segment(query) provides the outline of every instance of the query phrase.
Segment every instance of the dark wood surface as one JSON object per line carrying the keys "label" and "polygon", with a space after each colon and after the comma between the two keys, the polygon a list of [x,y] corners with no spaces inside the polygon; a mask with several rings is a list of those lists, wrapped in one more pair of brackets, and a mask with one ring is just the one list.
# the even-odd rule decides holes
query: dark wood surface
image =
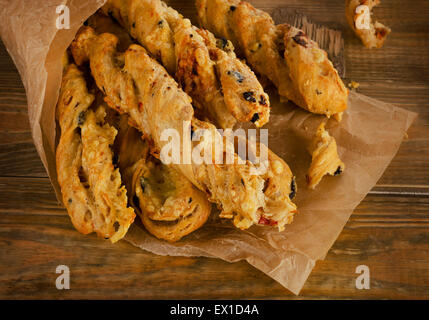
{"label": "dark wood surface", "polygon": [[[395,298],[416,299],[429,298],[429,13],[429,1],[386,0],[375,11],[375,16],[393,30],[384,48],[377,50],[366,50],[348,28],[344,18],[344,0],[252,0],[253,5],[272,11],[281,7],[307,15],[311,20],[341,30],[345,39],[346,83],[352,80],[360,83],[359,92],[419,113],[397,155],[377,185],[357,208],[324,261],[319,261],[299,296],[293,295],[273,280],[244,262],[231,264],[216,259],[200,258],[165,257],[144,252],[124,241],[114,245],[93,236],[82,236],[74,230],[64,209],[58,206],[54,193],[33,145],[27,117],[26,95],[18,73],[4,46],[0,45],[0,298],[7,299],[43,298],[233,298],[317,299],[326,298]],[[355,267],[362,264],[369,266],[371,274],[371,290],[355,289]],[[62,264],[69,265],[71,272],[71,290],[57,290],[55,286],[56,267]],[[174,6],[187,16],[196,17],[192,1],[176,0]]]}

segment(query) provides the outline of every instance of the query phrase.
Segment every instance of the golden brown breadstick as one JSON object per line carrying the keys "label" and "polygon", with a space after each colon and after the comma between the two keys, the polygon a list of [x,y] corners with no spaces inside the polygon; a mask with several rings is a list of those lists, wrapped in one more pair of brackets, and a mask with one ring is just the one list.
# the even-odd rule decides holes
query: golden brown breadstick
{"label": "golden brown breadstick", "polygon": [[320,49],[316,43],[308,39],[302,31],[285,24],[276,26],[268,13],[255,8],[245,1],[235,0],[196,0],[198,14],[201,25],[211,31],[217,36],[229,39],[257,72],[271,80],[278,89],[280,95],[291,100],[301,107],[311,112],[328,116],[335,116],[338,120],[347,107],[348,92],[335,69],[324,51]]}
{"label": "golden brown breadstick", "polygon": [[[106,95],[106,101],[112,108],[129,115],[133,125],[151,139],[151,146],[156,153],[169,144],[161,138],[162,131],[173,129],[178,132],[181,140],[186,139],[186,133],[195,132],[201,129],[211,133],[212,139],[202,141],[209,146],[208,151],[202,150],[202,157],[209,157],[210,162],[183,164],[171,164],[189,179],[192,183],[209,196],[209,200],[217,204],[223,212],[222,216],[234,217],[234,224],[239,228],[245,229],[259,222],[264,215],[271,215],[270,210],[266,205],[266,198],[264,191],[265,179],[252,173],[255,168],[248,160],[241,165],[238,160],[238,155],[233,153],[234,161],[230,164],[216,164],[216,159],[224,157],[222,152],[215,147],[216,140],[225,142],[212,124],[193,118],[193,111],[190,99],[184,92],[179,89],[177,84],[155,60],[149,57],[144,48],[134,44],[123,54],[119,54],[115,49],[117,38],[110,34],[96,35],[91,28],[87,27],[81,30],[72,44],[72,53],[83,63],[86,59],[90,61],[91,70],[97,85]],[[295,211],[296,206],[292,204],[284,208],[283,214],[288,215],[290,211]],[[285,163],[285,170],[291,171]],[[284,183],[290,184],[291,180]],[[182,151],[181,157],[185,156]]]}
{"label": "golden brown breadstick", "polygon": [[[391,33],[391,29],[378,22],[372,22],[371,16],[371,12],[374,7],[380,4],[380,0],[346,0],[346,17],[349,24],[355,33],[361,40],[365,47],[370,48],[381,48],[386,40],[387,36]],[[366,27],[363,23],[365,19],[364,14],[367,14],[368,24]],[[362,25],[358,25],[360,22]]]}
{"label": "golden brown breadstick", "polygon": [[307,181],[309,188],[314,189],[320,182],[324,176],[328,174],[331,175],[336,176],[344,172],[345,165],[340,159],[338,154],[336,141],[325,129],[325,123],[321,123],[318,128],[314,139],[309,147],[309,151],[312,156],[312,161],[307,176]]}
{"label": "golden brown breadstick", "polygon": [[264,215],[260,219],[259,224],[277,226],[280,231],[284,230],[286,224],[292,223],[294,215],[298,212],[296,206],[292,201],[296,194],[297,190],[297,185],[295,181],[295,178],[286,162],[266,147],[265,145],[257,143],[252,149],[252,144],[248,144],[248,152],[255,156],[259,156],[263,148],[265,148],[268,156],[268,167],[266,171],[262,176],[264,180],[264,193],[266,200],[266,206]]}
{"label": "golden brown breadstick", "polygon": [[185,177],[174,169],[164,165],[157,159],[150,155],[148,143],[141,139],[141,134],[135,129],[125,124],[119,130],[123,138],[119,147],[119,166],[133,205],[147,230],[158,238],[173,242],[177,241],[199,228],[206,222],[211,210],[211,206],[205,194],[199,190]]}
{"label": "golden brown breadstick", "polygon": [[252,121],[258,128],[269,121],[269,97],[265,92],[254,74],[247,65],[235,57],[232,45],[225,49],[226,40],[218,42],[208,31],[203,32],[192,25],[188,19],[184,19],[179,13],[160,0],[109,0],[101,10],[113,17],[154,56],[163,63],[170,74],[175,75],[182,87],[192,98],[196,106],[205,111],[210,119],[222,128],[231,128],[237,120],[241,122]]}
{"label": "golden brown breadstick", "polygon": [[114,168],[112,161],[112,151],[109,146],[113,144],[116,134],[116,130],[105,123],[105,109],[101,105],[95,112],[89,108],[94,100],[94,96],[88,92],[83,74],[78,70],[74,64],[70,64],[67,68],[64,75],[57,108],[57,115],[61,129],[61,135],[56,154],[58,181],[61,187],[64,204],[75,227],[80,232],[85,234],[96,232],[99,236],[110,239],[113,243],[123,238],[135,217],[134,210],[127,207],[127,199],[125,187],[121,186],[121,179],[119,170]]}
{"label": "golden brown breadstick", "polygon": [[[183,129],[183,123],[191,123],[196,131],[201,123],[192,118],[193,110],[190,99],[184,92],[180,90],[175,82],[157,62],[148,56],[145,50],[140,46],[132,45],[125,54],[125,65],[123,69],[117,65],[117,53],[115,47],[117,38],[109,34],[95,35],[91,28],[84,28],[78,35],[72,45],[73,56],[89,58],[92,73],[97,84],[106,94],[106,100],[110,106],[128,114],[134,126],[144,133],[148,138],[152,139],[151,143],[158,152],[167,142],[161,140],[160,136],[163,130],[173,129],[183,137],[185,133]],[[192,164],[186,165],[177,165],[178,169],[199,188],[211,195],[211,200],[221,205],[222,209],[231,212],[240,212],[245,216],[252,217],[249,221],[257,220],[257,211],[264,203],[262,190],[263,182],[261,178],[254,176],[242,176],[247,182],[248,189],[241,188],[237,190],[237,195],[232,197],[230,192],[234,185],[230,184],[217,187],[215,177],[223,176],[226,182],[240,180],[239,176],[244,175],[250,169],[242,165],[232,165],[223,167],[203,164],[199,165]],[[197,173],[209,170],[213,173],[211,178],[206,175],[201,175]]]}

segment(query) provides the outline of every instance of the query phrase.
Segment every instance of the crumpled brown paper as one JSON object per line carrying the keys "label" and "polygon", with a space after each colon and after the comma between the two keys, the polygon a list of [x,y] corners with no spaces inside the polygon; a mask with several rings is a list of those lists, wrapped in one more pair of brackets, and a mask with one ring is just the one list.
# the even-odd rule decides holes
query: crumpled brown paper
{"label": "crumpled brown paper", "polygon": [[[340,157],[346,163],[346,170],[340,177],[325,177],[314,192],[306,188],[305,174],[310,164],[311,158],[306,149],[318,126],[325,118],[310,114],[289,104],[281,103],[274,92],[271,96],[272,113],[269,125],[269,147],[287,161],[297,178],[298,192],[296,200],[299,210],[293,223],[280,233],[273,228],[255,226],[243,232],[233,227],[230,221],[222,221],[214,214],[204,227],[177,243],[171,244],[156,239],[147,233],[138,220],[129,231],[125,239],[138,247],[160,255],[217,257],[230,262],[245,260],[271,277],[296,294],[301,290],[316,261],[324,258],[354,209],[376,183],[396,153],[407,130],[415,118],[416,114],[356,93],[350,93],[349,108],[340,124],[333,120],[328,120],[327,129],[337,140]],[[28,110],[34,142],[59,199],[60,191],[56,177],[55,160],[55,108],[61,81],[61,57],[79,28],[88,17],[104,4],[105,0],[90,1],[78,0],[13,0],[0,0],[0,34],[7,49],[18,68],[27,93]],[[64,3],[70,8],[71,26],[69,30],[57,30],[55,22],[57,16],[56,7]]]}

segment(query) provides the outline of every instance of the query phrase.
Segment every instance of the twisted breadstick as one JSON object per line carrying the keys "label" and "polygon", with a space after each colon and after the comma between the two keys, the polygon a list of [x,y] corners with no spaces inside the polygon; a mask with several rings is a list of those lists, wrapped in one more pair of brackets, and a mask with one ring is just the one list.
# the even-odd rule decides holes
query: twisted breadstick
{"label": "twisted breadstick", "polygon": [[235,0],[196,0],[198,14],[201,25],[211,31],[216,35],[229,39],[257,72],[271,80],[278,89],[280,95],[291,100],[301,107],[313,113],[323,114],[329,117],[335,115],[337,119],[341,119],[341,114],[347,107],[348,92],[332,64],[329,60],[325,51],[321,50],[315,42],[308,39],[302,31],[285,24],[276,26],[269,14],[255,8],[245,1]]}
{"label": "twisted breadstick", "polygon": [[87,234],[95,231],[100,236],[110,239],[113,244],[125,235],[135,216],[133,208],[127,208],[127,199],[125,187],[121,186],[121,179],[119,170],[114,168],[112,161],[112,152],[110,148],[116,136],[116,130],[105,123],[105,109],[101,105],[95,112],[89,109],[94,100],[94,96],[88,92],[83,74],[72,64],[66,67],[57,108],[57,115],[61,129],[61,135],[56,154],[58,181],[61,187],[64,204],[75,228],[82,233]]}
{"label": "twisted breadstick", "polygon": [[124,123],[119,130],[119,134],[123,136],[119,149],[119,164],[125,184],[131,195],[132,202],[144,225],[149,232],[158,238],[173,242],[177,241],[199,228],[205,223],[211,211],[211,207],[205,194],[192,185],[190,181],[174,169],[164,165],[158,160],[149,154],[149,147],[146,141],[142,140],[139,132],[126,124],[126,119],[120,121]]}
{"label": "twisted breadstick", "polygon": [[[263,189],[266,182],[263,177],[251,174],[254,167],[248,160],[243,164],[239,164],[238,155],[232,154],[234,159],[233,164],[216,164],[217,159],[222,159],[226,151],[218,150],[215,146],[216,141],[224,141],[217,130],[212,124],[193,118],[193,110],[190,99],[185,93],[178,88],[177,84],[155,60],[149,57],[144,48],[137,45],[131,45],[125,54],[118,54],[116,50],[117,37],[109,34],[96,35],[91,28],[87,27],[80,31],[72,44],[72,51],[76,61],[82,63],[89,60],[92,74],[98,87],[105,93],[108,105],[120,112],[129,114],[132,125],[139,129],[151,142],[151,146],[157,153],[168,143],[161,138],[162,132],[167,129],[173,129],[178,132],[182,142],[190,138],[186,133],[197,132],[201,129],[211,133],[212,139],[202,141],[209,147],[201,150],[202,156],[211,160],[211,162],[184,164],[171,164],[201,190],[209,196],[209,200],[217,204],[221,208],[223,216],[230,218],[234,217],[234,225],[241,229],[245,229],[258,222],[266,215],[270,218],[272,214],[266,204],[266,196]],[[290,204],[283,209],[282,215],[288,215],[290,211],[295,211],[295,204]],[[289,167],[284,163],[284,170],[291,175]],[[180,159],[184,159],[185,152],[181,149]],[[278,225],[280,230],[284,225],[281,221]],[[232,150],[226,146],[222,150]]]}
{"label": "twisted breadstick", "polygon": [[[205,194],[199,190],[187,179],[183,175],[172,168],[164,165],[157,159],[150,154],[148,141],[142,139],[140,133],[135,129],[129,126],[127,116],[117,116],[109,121],[117,128],[118,134],[115,140],[115,151],[119,159],[118,163],[122,178],[128,190],[130,201],[145,227],[149,232],[158,238],[173,242],[178,240],[199,228],[204,224],[210,213],[211,207]],[[109,32],[118,36],[118,51],[125,51],[132,42],[130,36],[117,24],[110,18],[100,13],[96,13],[88,19],[87,24],[95,29],[97,33]]]}
{"label": "twisted breadstick", "polygon": [[254,74],[247,65],[235,57],[232,45],[225,40],[218,41],[209,32],[200,30],[193,26],[189,20],[184,18],[176,11],[160,0],[109,0],[103,8],[103,12],[113,17],[154,56],[162,63],[171,75],[175,75],[185,92],[189,94],[198,108],[204,110],[210,119],[222,128],[231,128],[237,120],[241,122],[252,121],[258,128],[269,121],[269,97],[265,92]]}
{"label": "twisted breadstick", "polygon": [[[193,120],[193,110],[190,99],[184,92],[180,90],[175,82],[157,62],[148,56],[146,52],[142,47],[135,45],[130,46],[125,55],[117,55],[116,46],[117,38],[110,34],[96,35],[91,28],[84,28],[78,35],[72,45],[72,51],[76,60],[82,62],[89,58],[92,73],[97,85],[106,95],[106,102],[112,107],[123,113],[128,114],[134,125],[150,139],[154,148],[159,151],[165,146],[166,142],[161,140],[161,133],[167,129],[174,129],[182,138],[185,134],[182,123],[191,123],[196,131],[199,127],[211,128],[210,124]],[[250,165],[234,165],[222,166],[202,164],[198,165],[177,165],[178,169],[196,186],[210,195],[210,200],[219,204],[225,212],[235,212],[246,220],[248,225],[259,222],[258,208],[265,206],[262,190],[264,181],[259,177],[249,175]],[[234,192],[236,181],[245,180],[245,187],[239,188]],[[122,70],[118,63],[121,59],[124,63]],[[222,181],[215,179],[223,176]],[[205,174],[210,171],[210,176]]]}
{"label": "twisted breadstick", "polygon": [[267,169],[264,174],[261,175],[264,180],[264,193],[266,201],[266,205],[264,213],[259,220],[259,224],[277,226],[280,231],[284,230],[286,224],[290,224],[293,220],[294,215],[298,212],[296,206],[292,201],[296,194],[297,188],[295,178],[286,162],[274,153],[264,145],[257,143],[253,145],[247,142],[249,158],[255,157],[259,157],[262,152],[266,152],[268,156],[268,164]]}

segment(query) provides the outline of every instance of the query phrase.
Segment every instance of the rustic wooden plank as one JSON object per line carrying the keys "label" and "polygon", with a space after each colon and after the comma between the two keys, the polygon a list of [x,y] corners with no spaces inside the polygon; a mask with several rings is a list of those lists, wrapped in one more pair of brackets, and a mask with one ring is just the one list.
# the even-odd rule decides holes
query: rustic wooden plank
{"label": "rustic wooden plank", "polygon": [[[429,263],[427,259],[429,252],[429,196],[387,195],[375,192],[366,198],[356,210],[346,227],[324,261],[318,262],[300,297],[295,297],[273,280],[244,262],[231,264],[215,259],[171,257],[160,257],[135,248],[124,241],[115,245],[91,235],[85,237],[74,230],[64,209],[59,208],[47,179],[18,178],[14,179],[0,178],[0,242],[2,246],[0,253],[0,298],[29,298],[36,294],[40,298],[206,298],[321,298],[325,297],[340,298],[429,298]],[[65,264],[71,268],[72,278],[70,292],[55,290],[55,266]],[[356,290],[354,283],[356,278],[355,269],[359,264],[369,265],[372,279],[371,290]]]}
{"label": "rustic wooden plank", "polygon": [[26,132],[0,132],[0,176],[23,176],[46,177],[47,175],[40,159],[36,151],[31,135],[28,128]]}
{"label": "rustic wooden plank", "polygon": [[[0,177],[0,211],[15,213],[24,212],[41,215],[64,215],[64,210],[59,207],[51,185],[47,178],[13,177]],[[396,215],[402,215],[407,218],[406,212],[414,212],[423,216],[429,216],[429,208],[427,207],[429,202],[429,186],[399,185],[382,185],[373,189],[355,211],[354,216],[357,216],[373,209],[367,204],[376,205],[380,201],[386,201],[394,205],[388,209],[394,211]],[[384,215],[383,211],[375,210],[379,216]]]}
{"label": "rustic wooden plank", "polygon": [[35,148],[31,134],[28,117],[26,94],[18,72],[12,60],[8,54],[2,42],[0,40],[0,176],[21,176],[46,177],[47,175],[38,155]]}
{"label": "rustic wooden plank", "polygon": [[[152,298],[165,299],[228,298],[232,299],[247,298],[303,299],[308,298],[411,298],[428,299],[427,262],[424,255],[428,253],[427,241],[427,232],[411,229],[363,228],[359,230],[345,229],[325,260],[318,263],[299,297],[295,297],[270,278],[243,262],[231,264],[216,259],[171,257],[163,257],[150,254],[123,242],[113,246],[92,236],[85,237],[70,229],[63,227],[66,217],[50,218],[38,223],[28,217],[22,217],[21,221],[1,223],[0,230],[0,240],[4,249],[0,254],[3,262],[0,268],[0,298],[7,298],[94,298]],[[55,289],[55,267],[61,264],[69,265],[71,272],[71,290],[59,291]],[[355,268],[362,264],[369,266],[371,273],[371,290],[361,290],[355,289]]]}
{"label": "rustic wooden plank", "polygon": [[63,209],[59,207],[58,201],[56,199],[55,194],[48,178],[11,177],[0,177],[0,209],[3,212],[11,212],[15,213],[19,212],[23,212],[31,214],[54,215],[64,215],[65,213]]}
{"label": "rustic wooden plank", "polygon": [[26,99],[25,90],[23,86],[18,72],[2,41],[0,41],[0,111],[5,112],[9,111],[14,112],[26,112],[27,108],[27,103]]}
{"label": "rustic wooden plank", "polygon": [[[60,208],[48,178],[12,177],[0,177],[0,210],[13,213],[24,212],[46,215],[44,214],[60,215],[64,214],[63,209]],[[427,205],[429,202],[429,185],[423,185],[419,186],[413,185],[381,185],[373,188],[358,208],[361,209],[370,210],[372,209],[364,204],[368,202],[372,205],[377,205],[377,199],[385,200],[394,204],[397,208],[390,208],[398,214],[406,216],[406,212],[421,212],[421,214],[429,216],[429,209]],[[359,215],[358,209],[356,209],[354,215]],[[384,213],[380,212],[377,214],[381,215]]]}

